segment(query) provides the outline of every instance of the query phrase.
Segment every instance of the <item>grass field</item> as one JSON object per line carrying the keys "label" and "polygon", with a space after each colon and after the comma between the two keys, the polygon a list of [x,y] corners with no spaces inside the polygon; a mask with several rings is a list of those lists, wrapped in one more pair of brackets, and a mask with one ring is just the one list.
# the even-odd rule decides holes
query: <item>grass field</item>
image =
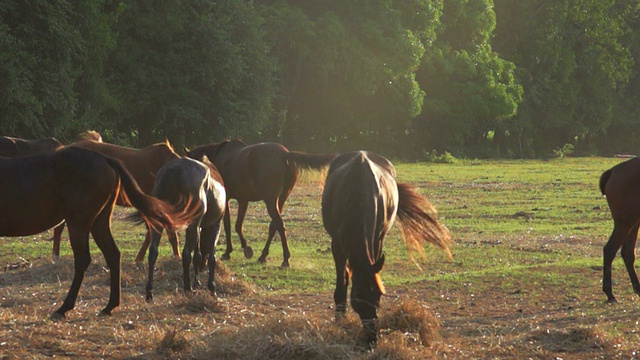
{"label": "grass field", "polygon": [[[548,161],[463,161],[453,164],[409,163],[395,164],[399,180],[416,185],[437,207],[442,222],[448,226],[455,241],[452,261],[448,262],[441,251],[427,247],[424,255],[411,261],[395,228],[385,242],[386,264],[381,275],[388,290],[379,310],[382,338],[374,351],[361,351],[356,347],[360,323],[351,310],[345,321],[333,322],[333,299],[334,269],[327,236],[322,226],[320,207],[321,187],[312,175],[296,187],[286,206],[284,217],[292,250],[291,269],[279,268],[282,253],[279,242],[273,242],[267,265],[243,257],[234,233],[232,259],[222,264],[218,280],[219,297],[212,297],[203,289],[188,298],[181,294],[181,267],[164,239],[156,272],[154,304],[144,302],[145,271],[132,263],[145,228],[121,221],[128,210],[117,208],[112,229],[123,254],[123,301],[110,318],[96,315],[108,300],[108,270],[97,248],[92,246],[93,262],[87,274],[77,304],[64,321],[54,322],[47,319],[65,297],[73,272],[73,261],[68,242],[63,242],[61,263],[51,263],[49,233],[24,238],[0,238],[0,359],[63,358],[76,357],[130,359],[178,358],[215,359],[406,359],[417,358],[478,359],[511,358],[555,359],[640,358],[640,301],[633,292],[620,257],[613,264],[613,285],[619,304],[607,305],[601,289],[602,249],[612,229],[608,207],[597,186],[600,173],[623,160],[593,157],[556,159]],[[252,203],[244,229],[256,255],[262,250],[268,230],[268,217],[262,204]]]}

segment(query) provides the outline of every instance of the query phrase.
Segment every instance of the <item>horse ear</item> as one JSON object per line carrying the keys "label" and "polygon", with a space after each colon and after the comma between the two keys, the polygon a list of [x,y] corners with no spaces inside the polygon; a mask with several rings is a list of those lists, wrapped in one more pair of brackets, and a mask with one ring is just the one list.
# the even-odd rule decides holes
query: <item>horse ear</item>
{"label": "horse ear", "polygon": [[183,150],[185,154],[188,154],[190,152],[189,148],[183,145]]}

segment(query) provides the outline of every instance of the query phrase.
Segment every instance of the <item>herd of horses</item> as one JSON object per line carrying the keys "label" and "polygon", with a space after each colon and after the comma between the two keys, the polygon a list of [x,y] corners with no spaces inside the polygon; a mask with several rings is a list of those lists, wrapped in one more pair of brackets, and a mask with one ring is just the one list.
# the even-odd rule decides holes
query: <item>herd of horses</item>
{"label": "herd of horses", "polygon": [[[355,151],[338,154],[314,154],[292,151],[277,143],[246,144],[236,139],[185,149],[185,156],[178,155],[168,141],[137,149],[105,143],[97,132],[89,131],[78,141],[65,146],[53,138],[32,140],[0,136],[0,236],[28,236],[54,228],[52,257],[57,260],[62,232],[66,223],[74,259],[74,276],[67,296],[61,307],[50,316],[54,319],[63,318],[74,306],[85,273],[90,263],[89,234],[93,236],[110,270],[110,297],[101,314],[108,315],[120,304],[120,252],[110,230],[111,218],[115,205],[135,207],[128,220],[146,223],[148,231],[135,260],[142,263],[148,248],[147,302],[153,300],[153,275],[161,233],[166,230],[175,257],[182,259],[184,292],[188,293],[199,285],[198,274],[208,265],[207,288],[215,294],[215,250],[223,222],[226,236],[226,249],[221,259],[228,259],[232,253],[229,201],[235,199],[238,205],[235,229],[245,256],[250,259],[254,253],[243,235],[242,228],[249,202],[263,201],[271,218],[267,240],[258,261],[265,262],[273,239],[278,233],[283,249],[282,267],[288,267],[290,255],[282,213],[285,203],[297,181],[301,170],[328,168],[321,200],[323,225],[330,237],[336,275],[334,298],[336,317],[341,317],[346,311],[348,285],[351,280],[350,305],[360,318],[367,343],[372,346],[377,342],[377,308],[385,290],[379,275],[384,265],[383,240],[395,222],[399,223],[402,237],[410,250],[422,250],[426,242],[438,247],[450,258],[451,237],[446,227],[439,222],[434,207],[409,184],[397,182],[394,166],[383,156],[367,151]],[[640,191],[640,159],[631,159],[603,172],[599,186],[606,196],[614,222],[614,229],[604,249],[603,289],[610,303],[616,301],[611,289],[611,263],[620,248],[634,291],[640,295],[640,283],[634,268],[635,248],[640,220]],[[183,251],[179,252],[177,232],[186,227]]]}

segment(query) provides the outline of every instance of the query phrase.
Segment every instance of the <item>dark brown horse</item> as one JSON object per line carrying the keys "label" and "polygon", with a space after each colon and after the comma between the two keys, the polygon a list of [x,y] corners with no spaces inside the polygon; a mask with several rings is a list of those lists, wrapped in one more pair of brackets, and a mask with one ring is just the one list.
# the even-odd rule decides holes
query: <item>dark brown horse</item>
{"label": "dark brown horse", "polygon": [[[155,176],[161,167],[165,164],[180,157],[168,142],[159,143],[140,149],[129,148],[102,142],[100,135],[94,131],[89,131],[81,135],[85,139],[71,144],[71,146],[89,149],[119,160],[132,175],[144,193],[150,194],[153,188],[154,180]],[[55,261],[58,258],[61,235],[64,228],[64,223],[54,229],[53,239],[53,247],[52,256]],[[139,263],[143,262],[145,254],[150,242],[150,232],[148,231],[144,241],[134,261]],[[178,245],[175,238],[170,238],[170,242],[173,249],[174,256],[179,257],[180,255]],[[131,206],[129,202],[121,191],[120,196],[117,200],[117,205],[126,206]]]}
{"label": "dark brown horse", "polygon": [[[203,263],[209,262],[209,274],[207,286],[211,292],[215,293],[214,273],[215,269],[215,246],[219,237],[220,225],[226,205],[226,195],[221,176],[212,164],[204,157],[202,162],[187,157],[171,161],[163,166],[157,174],[152,194],[158,198],[164,200],[178,208],[183,208],[183,213],[190,214],[184,247],[182,253],[184,292],[188,293],[192,291],[190,276],[190,267],[193,259],[194,277],[194,286],[199,286],[198,275]],[[150,302],[153,298],[153,276],[162,229],[152,229],[148,260],[148,279],[146,287],[146,300]],[[169,236],[177,237],[176,231],[167,230]]]}
{"label": "dark brown horse", "polygon": [[246,258],[251,258],[253,251],[247,244],[242,231],[242,227],[249,201],[264,201],[271,219],[267,241],[258,262],[265,262],[268,255],[270,245],[276,232],[280,235],[283,251],[283,260],[281,266],[288,267],[290,255],[284,224],[281,215],[285,202],[290,194],[299,176],[300,169],[321,169],[327,166],[335,155],[318,155],[292,151],[280,144],[271,142],[248,145],[239,140],[235,139],[197,147],[191,150],[186,150],[187,156],[198,159],[205,155],[209,158],[220,172],[224,181],[227,191],[227,209],[224,216],[224,222],[226,238],[226,252],[222,255],[222,259],[228,259],[232,251],[230,217],[228,203],[230,199],[236,199],[238,203],[238,209],[237,220],[235,228],[240,240]]}
{"label": "dark brown horse", "polygon": [[0,136],[0,157],[14,157],[28,155],[47,151],[56,150],[64,145],[52,137],[37,139],[24,139],[4,136]]}
{"label": "dark brown horse", "polygon": [[640,158],[634,158],[619,164],[604,172],[601,177],[599,184],[602,194],[606,196],[607,200],[614,223],[612,234],[603,249],[603,291],[607,296],[609,304],[617,301],[612,292],[612,264],[617,252],[621,249],[621,254],[635,293],[640,295],[640,283],[634,267],[635,257],[635,250],[640,222],[640,194],[638,190],[640,183]]}
{"label": "dark brown horse", "polygon": [[172,206],[143,193],[132,177],[118,161],[89,150],[72,147],[66,147],[58,151],[8,159],[0,159],[0,236],[24,236],[40,233],[66,220],[68,226],[70,241],[74,256],[74,276],[67,296],[62,306],[51,315],[53,319],[64,317],[66,312],[73,309],[86,270],[90,264],[89,237],[90,232],[103,255],[110,271],[110,295],[108,303],[100,314],[109,314],[120,302],[120,252],[110,231],[111,215],[121,187],[125,190],[130,203],[139,210],[152,225],[173,228],[181,224],[179,220],[175,220]]}
{"label": "dark brown horse", "polygon": [[384,264],[383,239],[397,218],[400,222],[403,238],[409,249],[420,250],[426,241],[442,248],[450,259],[449,245],[451,241],[448,230],[438,222],[434,209],[428,200],[421,196],[407,184],[395,182],[395,168],[386,158],[370,152],[362,151],[355,151],[340,155],[333,160],[329,168],[322,196],[322,214],[324,227],[332,239],[331,247],[336,269],[336,285],[334,296],[337,317],[342,316],[346,309],[346,299],[350,272],[352,281],[351,306],[359,314],[369,346],[377,342],[377,310],[381,296],[385,292],[379,274]]}

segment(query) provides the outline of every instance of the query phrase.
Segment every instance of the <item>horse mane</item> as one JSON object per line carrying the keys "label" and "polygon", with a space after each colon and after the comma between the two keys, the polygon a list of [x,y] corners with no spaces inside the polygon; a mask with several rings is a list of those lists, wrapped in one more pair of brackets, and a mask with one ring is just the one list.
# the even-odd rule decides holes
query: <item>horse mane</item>
{"label": "horse mane", "polygon": [[92,140],[98,142],[103,142],[102,138],[100,133],[94,130],[88,130],[81,133],[80,133],[78,137],[82,140]]}
{"label": "horse mane", "polygon": [[399,195],[399,201],[397,213],[397,217],[404,240],[407,247],[410,251],[416,251],[423,254],[423,245],[426,241],[440,248],[445,251],[446,256],[449,261],[452,257],[449,246],[452,242],[450,234],[447,228],[437,220],[437,212],[431,203],[417,192],[414,187],[406,183],[397,183]]}

